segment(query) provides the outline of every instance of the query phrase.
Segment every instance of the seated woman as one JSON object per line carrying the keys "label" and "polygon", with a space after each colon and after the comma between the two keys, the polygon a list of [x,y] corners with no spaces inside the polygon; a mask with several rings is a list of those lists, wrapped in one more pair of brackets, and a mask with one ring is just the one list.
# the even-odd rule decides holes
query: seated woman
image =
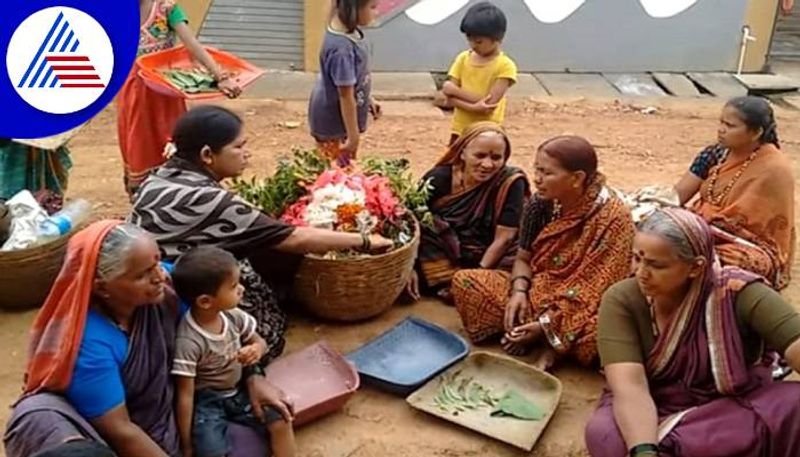
{"label": "seated woman", "polygon": [[[517,249],[517,235],[521,209],[530,193],[528,180],[523,171],[507,164],[511,151],[510,141],[500,126],[491,122],[480,122],[472,125],[424,177],[432,187],[428,205],[434,216],[434,228],[423,227],[419,255],[419,267],[425,288],[439,291],[439,295],[447,299],[453,274],[461,268],[493,268],[510,269]],[[416,272],[408,290],[414,299],[419,297]]]}
{"label": "seated woman", "polygon": [[722,112],[718,132],[718,143],[703,150],[694,161],[690,169],[674,187],[682,206],[697,195],[698,199],[687,207],[702,217],[712,226],[717,253],[723,265],[737,266],[763,276],[777,289],[783,289],[789,282],[794,246],[794,180],[792,164],[788,157],[780,151],[773,110],[763,98],[748,96],[733,99],[726,104]]}
{"label": "seated woman", "polygon": [[284,346],[284,334],[287,326],[285,313],[278,304],[273,282],[256,272],[253,264],[267,256],[273,266],[287,271],[286,262],[276,262],[277,252],[294,254],[317,253],[346,249],[370,249],[379,251],[391,247],[392,242],[378,235],[363,237],[359,234],[288,225],[264,214],[221,185],[222,180],[239,176],[246,167],[249,156],[243,122],[236,114],[222,107],[203,105],[189,111],[178,120],[173,135],[175,154],[165,165],[147,178],[136,195],[130,221],[149,231],[158,243],[165,260],[173,261],[179,254],[199,245],[213,245],[229,251],[240,259],[241,280],[246,292],[239,306],[258,321],[258,331],[270,348],[264,362],[280,355]]}
{"label": "seated woman", "polygon": [[800,370],[800,315],[758,276],[736,267],[721,268],[714,251],[712,231],[702,218],[686,210],[670,209],[654,213],[643,222],[634,241],[635,278],[625,280],[608,289],[600,306],[598,346],[609,389],[586,427],[586,444],[592,457],[647,456],[755,456],[794,457],[800,448],[800,382],[773,382],[769,362],[762,363],[765,347],[782,353],[795,370]]}
{"label": "seated woman", "polygon": [[[76,234],[69,242],[65,263],[33,325],[23,398],[15,407],[4,438],[7,457],[26,457],[76,439],[102,440],[119,456],[175,457],[181,455],[174,411],[174,389],[169,372],[177,324],[182,312],[162,270],[158,246],[147,233],[135,226],[112,221],[100,221]],[[270,405],[291,419],[291,405],[280,392],[265,380],[262,369],[257,365],[247,368],[246,386],[256,410],[261,411],[260,405]],[[264,442],[250,429],[232,426],[232,456],[253,457],[265,455]]]}
{"label": "seated woman", "polygon": [[501,342],[505,350],[519,356],[540,340],[549,348],[537,364],[542,368],[548,368],[554,360],[553,348],[562,354],[570,353],[582,364],[591,364],[596,358],[596,317],[601,295],[608,287],[627,276],[630,270],[630,251],[634,230],[629,210],[604,184],[605,178],[597,171],[597,158],[594,148],[583,137],[562,136],[549,139],[538,148],[535,164],[535,184],[538,191],[524,210],[521,227],[520,244],[511,274],[491,269],[461,270],[454,276],[452,290],[455,303],[469,337],[476,343],[504,333]]}
{"label": "seated woman", "polygon": [[68,182],[68,175],[72,164],[67,146],[61,146],[54,150],[47,150],[6,139],[0,139],[0,201],[9,199],[22,190],[28,190],[35,195],[41,206],[51,214],[61,209],[63,198]]}

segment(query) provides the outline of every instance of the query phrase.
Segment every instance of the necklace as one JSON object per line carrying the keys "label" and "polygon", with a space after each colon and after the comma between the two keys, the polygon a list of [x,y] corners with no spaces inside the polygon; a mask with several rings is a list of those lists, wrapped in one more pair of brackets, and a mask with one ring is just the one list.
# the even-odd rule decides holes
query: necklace
{"label": "necklace", "polygon": [[721,163],[712,169],[708,185],[706,188],[706,197],[709,202],[716,206],[720,206],[744,172],[755,158],[760,148],[760,146],[753,150],[748,157],[739,167],[736,173],[729,182],[718,195],[714,196],[714,189],[716,186],[722,164],[727,158],[727,154]]}

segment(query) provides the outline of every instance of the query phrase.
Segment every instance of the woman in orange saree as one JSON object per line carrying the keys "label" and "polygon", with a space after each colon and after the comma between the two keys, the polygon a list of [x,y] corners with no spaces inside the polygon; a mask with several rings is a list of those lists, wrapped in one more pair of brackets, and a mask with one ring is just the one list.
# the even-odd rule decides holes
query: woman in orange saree
{"label": "woman in orange saree", "polygon": [[736,266],[765,277],[775,289],[783,289],[789,282],[795,239],[794,212],[794,177],[790,160],[780,149],[773,112],[767,100],[756,97],[739,97],[729,101],[723,109],[718,130],[718,143],[703,150],[697,157],[687,173],[675,187],[681,203],[706,220],[715,236],[715,249],[723,264]]}
{"label": "woman in orange saree", "polygon": [[571,136],[555,137],[541,145],[537,153],[535,183],[537,191],[524,211],[521,227],[519,250],[511,273],[488,269],[459,271],[453,279],[452,292],[455,303],[469,337],[476,343],[503,334],[501,342],[505,350],[513,355],[521,355],[537,343],[544,343],[546,350],[540,366],[547,369],[555,360],[556,354],[571,355],[584,365],[593,364],[597,357],[596,332],[597,312],[602,294],[611,285],[627,276],[630,270],[631,246],[634,230],[629,209],[604,185],[605,179],[597,170],[597,158],[594,148],[583,138]]}

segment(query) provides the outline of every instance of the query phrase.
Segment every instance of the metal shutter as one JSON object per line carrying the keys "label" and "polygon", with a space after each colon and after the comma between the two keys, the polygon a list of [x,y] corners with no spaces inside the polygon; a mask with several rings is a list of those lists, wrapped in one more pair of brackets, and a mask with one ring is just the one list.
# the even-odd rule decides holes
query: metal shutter
{"label": "metal shutter", "polygon": [[304,40],[303,31],[304,15],[303,0],[214,0],[200,32],[201,43],[225,50],[265,68],[276,69],[302,69],[304,57],[303,44]]}
{"label": "metal shutter", "polygon": [[779,16],[772,42],[770,57],[777,58],[790,58],[795,59],[800,58],[800,5],[796,5],[791,15],[787,17]]}

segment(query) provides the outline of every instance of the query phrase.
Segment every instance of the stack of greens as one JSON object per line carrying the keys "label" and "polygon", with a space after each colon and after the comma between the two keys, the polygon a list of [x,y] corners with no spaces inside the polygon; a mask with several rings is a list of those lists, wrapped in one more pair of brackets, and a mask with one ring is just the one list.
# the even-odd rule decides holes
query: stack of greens
{"label": "stack of greens", "polygon": [[544,412],[536,405],[531,402],[514,390],[510,390],[501,397],[495,396],[491,390],[470,378],[460,376],[460,372],[456,372],[451,376],[441,376],[439,388],[433,399],[433,404],[443,412],[456,416],[465,411],[486,408],[491,408],[490,416],[495,417],[509,417],[524,420],[542,420],[545,416]]}
{"label": "stack of greens", "polygon": [[183,92],[187,93],[218,92],[217,82],[210,74],[197,70],[187,70],[170,69],[160,71],[171,84]]}

